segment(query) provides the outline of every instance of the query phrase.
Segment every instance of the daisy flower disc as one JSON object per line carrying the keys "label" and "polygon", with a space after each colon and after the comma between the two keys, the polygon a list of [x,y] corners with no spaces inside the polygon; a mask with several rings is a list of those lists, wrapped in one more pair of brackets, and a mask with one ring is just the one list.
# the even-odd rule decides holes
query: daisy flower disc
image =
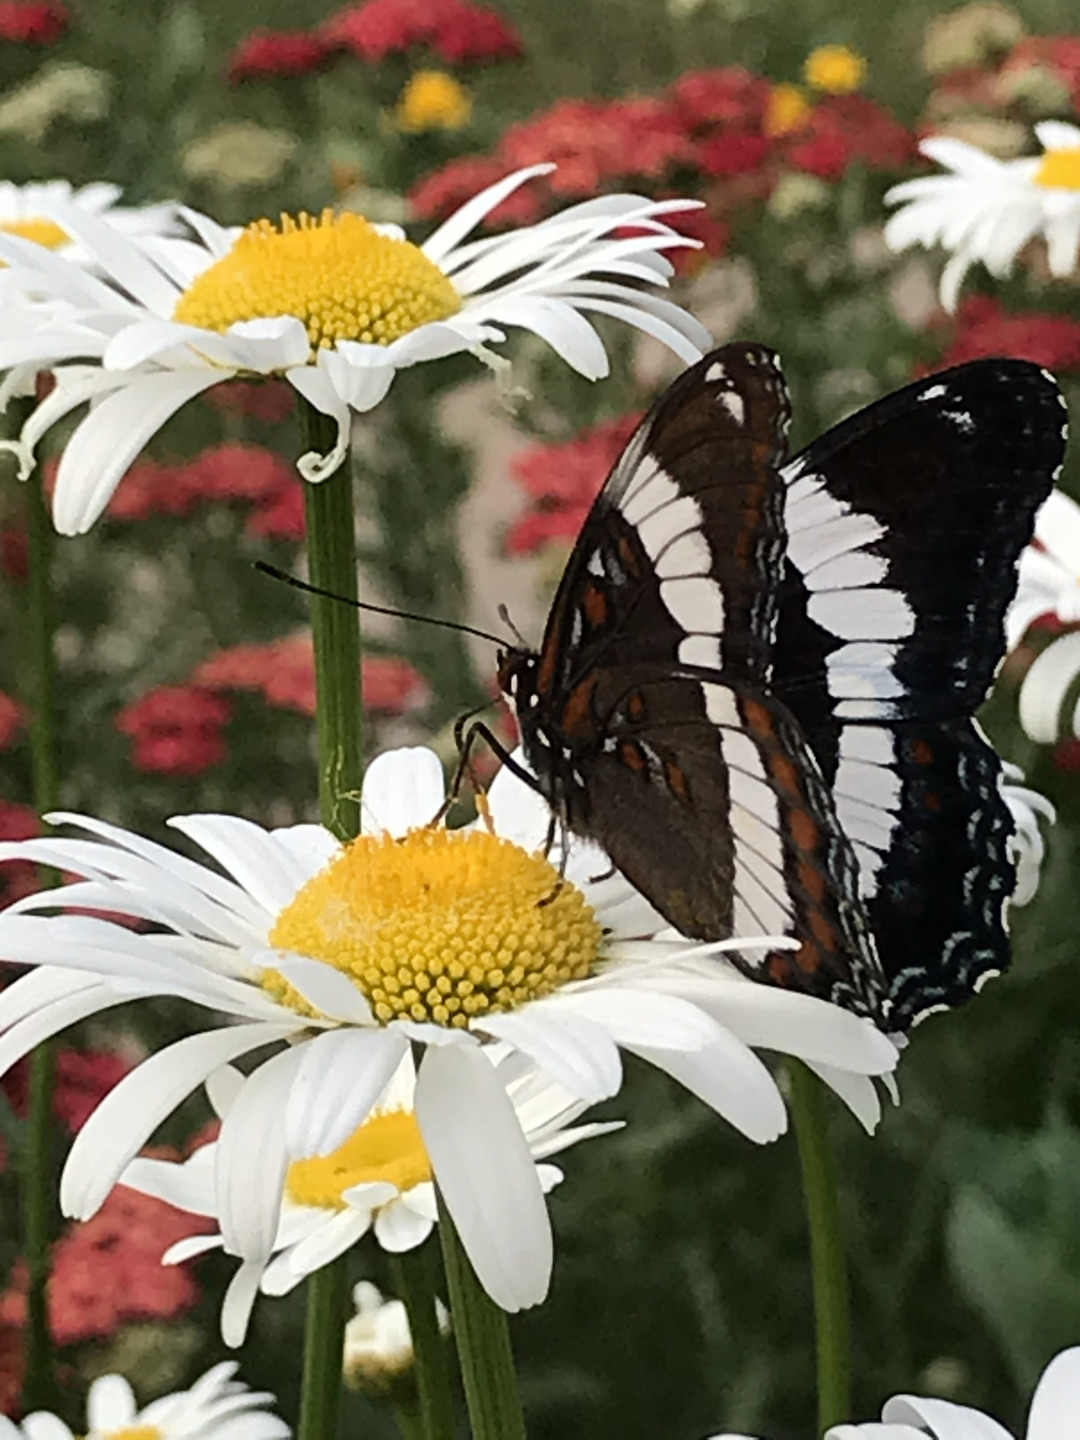
{"label": "daisy flower disc", "polygon": [[[62,814],[51,819],[78,825],[94,839],[47,838],[0,844],[0,859],[48,864],[85,879],[18,902],[0,914],[0,956],[36,967],[0,994],[0,1073],[47,1036],[89,1015],[140,996],[177,996],[232,1017],[234,1024],[193,1033],[150,1056],[108,1095],[77,1136],[62,1177],[61,1205],[68,1216],[92,1215],[157,1126],[188,1093],[238,1057],[288,1042],[248,1074],[227,1110],[215,1159],[216,1211],[224,1248],[247,1263],[252,1290],[275,1249],[286,1179],[293,1161],[334,1153],[360,1128],[414,1044],[423,1047],[412,1107],[428,1162],[479,1277],[499,1304],[511,1311],[541,1301],[549,1284],[552,1246],[543,1188],[520,1116],[485,1047],[521,1057],[583,1105],[614,1096],[621,1086],[623,1049],[660,1067],[754,1141],[773,1140],[787,1125],[783,1100],[754,1045],[797,1055],[815,1067],[869,1126],[878,1114],[871,1077],[893,1070],[897,1050],[869,1022],[819,1000],[753,983],[723,961],[723,949],[788,944],[778,937],[746,937],[703,947],[675,934],[595,847],[571,841],[565,855],[543,853],[551,814],[537,793],[505,769],[491,786],[488,821],[456,832],[431,822],[444,803],[444,776],[433,751],[390,751],[371,764],[361,798],[363,834],[344,848],[318,825],[270,831],[225,814],[179,817],[170,823],[216,859],[225,875],[99,820]],[[152,922],[154,933],[137,933],[104,917],[34,914],[61,904],[117,912]]]}
{"label": "daisy flower disc", "polygon": [[281,375],[316,409],[336,421],[337,439],[329,454],[306,453],[297,460],[301,476],[315,482],[334,472],[346,456],[351,415],[377,407],[400,369],[465,351],[505,367],[487,347],[504,341],[507,326],[532,331],[579,373],[596,380],[609,371],[604,343],[587,316],[611,316],[661,340],[688,363],[697,360],[710,341],[704,327],[673,303],[642,287],[664,285],[673,271],[667,251],[696,244],[666,222],[699,202],[616,194],[581,203],[537,224],[479,240],[467,237],[517,187],[555,167],[540,164],[514,173],[469,200],[421,245],[412,244],[397,226],[373,224],[351,212],[257,220],[243,230],[228,230],[195,211],[182,211],[189,237],[165,239],[121,235],[88,211],[56,201],[48,214],[93,260],[93,276],[29,240],[0,232],[6,288],[45,301],[34,322],[0,322],[0,369],[30,365],[54,371],[57,386],[27,422],[16,448],[24,474],[33,463],[34,445],[57,420],[92,401],[61,457],[54,497],[54,522],[63,533],[82,533],[94,523],[142,446],[189,400],[229,377]]}

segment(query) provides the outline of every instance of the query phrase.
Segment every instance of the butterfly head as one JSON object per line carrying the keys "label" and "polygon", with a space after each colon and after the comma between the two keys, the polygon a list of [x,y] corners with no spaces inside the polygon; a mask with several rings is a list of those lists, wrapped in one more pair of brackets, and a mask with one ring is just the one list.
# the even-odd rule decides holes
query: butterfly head
{"label": "butterfly head", "polygon": [[514,645],[500,650],[497,657],[497,676],[500,689],[519,720],[533,710],[538,703],[537,680],[539,657],[537,653],[527,647]]}

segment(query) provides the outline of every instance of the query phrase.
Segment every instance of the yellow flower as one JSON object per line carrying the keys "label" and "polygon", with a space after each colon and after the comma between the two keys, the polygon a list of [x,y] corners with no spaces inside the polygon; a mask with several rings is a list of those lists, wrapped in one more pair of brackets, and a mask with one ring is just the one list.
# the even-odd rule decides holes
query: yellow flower
{"label": "yellow flower", "polygon": [[844,45],[824,45],[811,50],[804,64],[804,78],[809,85],[830,94],[845,94],[857,90],[864,81],[867,68],[865,59],[856,52]]}
{"label": "yellow flower", "polygon": [[772,89],[767,102],[763,125],[765,135],[772,137],[787,134],[801,128],[812,108],[800,87],[792,84],[778,84]]}
{"label": "yellow flower", "polygon": [[412,76],[399,99],[395,117],[399,129],[409,133],[417,133],[433,129],[456,130],[465,126],[471,117],[472,101],[470,94],[452,75],[436,70],[421,70]]}

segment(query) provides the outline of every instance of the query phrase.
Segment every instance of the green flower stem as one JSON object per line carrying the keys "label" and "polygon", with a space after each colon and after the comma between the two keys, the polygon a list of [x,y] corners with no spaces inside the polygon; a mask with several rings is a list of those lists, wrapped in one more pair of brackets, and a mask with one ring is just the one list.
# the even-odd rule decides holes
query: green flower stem
{"label": "green flower stem", "polygon": [[506,1315],[486,1293],[475,1274],[449,1214],[439,1196],[439,1230],[449,1294],[452,1320],[474,1440],[526,1440],[524,1420],[516,1379]]}
{"label": "green flower stem", "polygon": [[824,1085],[805,1065],[793,1060],[790,1065],[791,1105],[797,1138],[809,1227],[817,1345],[818,1435],[822,1434],[831,1426],[851,1419],[851,1359],[848,1281],[835,1172],[829,1144]]}
{"label": "green flower stem", "polygon": [[[23,1253],[28,1272],[26,1375],[22,1402],[27,1411],[52,1406],[56,1394],[46,1288],[49,1275],[49,1252],[57,1215],[56,1180],[52,1141],[52,1097],[55,1056],[53,1041],[38,1044],[30,1058],[29,1103],[22,1163]],[[58,808],[59,796],[56,751],[53,636],[55,625],[52,567],[53,530],[39,468],[35,468],[25,485],[28,550],[28,583],[26,589],[26,701],[30,715],[29,732],[35,809],[41,816]],[[27,401],[12,416],[19,429],[33,406]],[[43,868],[40,875],[44,887],[59,883],[54,870]]]}
{"label": "green flower stem", "polygon": [[[362,710],[359,612],[349,605],[318,596],[310,597],[315,658],[320,810],[323,823],[341,840],[352,839],[359,831],[359,793],[362,777]],[[298,1440],[335,1440],[340,1404],[343,1344],[349,1287],[345,1255],[313,1275],[308,1282],[304,1359]],[[304,483],[310,581],[346,599],[358,596],[352,475],[347,463],[318,485]],[[326,453],[336,441],[336,424],[300,399],[301,426],[306,449]]]}
{"label": "green flower stem", "polygon": [[397,1296],[405,1304],[413,1343],[418,1414],[410,1412],[398,1420],[412,1423],[417,1440],[454,1440],[453,1396],[448,1342],[440,1331],[436,1307],[437,1284],[441,1276],[434,1253],[426,1246],[391,1257],[391,1272]]}

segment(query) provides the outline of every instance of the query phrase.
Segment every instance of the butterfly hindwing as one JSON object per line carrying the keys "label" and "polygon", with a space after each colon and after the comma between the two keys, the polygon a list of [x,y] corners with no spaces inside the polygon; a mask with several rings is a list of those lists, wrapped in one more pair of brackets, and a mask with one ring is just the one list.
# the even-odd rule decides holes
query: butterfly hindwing
{"label": "butterfly hindwing", "polygon": [[968,999],[982,977],[1006,967],[1010,955],[1003,916],[1014,881],[1011,815],[999,792],[1001,764],[970,718],[984,698],[1004,650],[1004,615],[1016,589],[1016,563],[1062,460],[1065,416],[1059,390],[1049,375],[1024,361],[978,361],[910,385],[834,428],[786,466],[788,562],[780,599],[772,689],[797,718],[833,792],[837,814],[860,859],[860,889],[890,984],[894,1023],[903,1028],[928,1009]]}

